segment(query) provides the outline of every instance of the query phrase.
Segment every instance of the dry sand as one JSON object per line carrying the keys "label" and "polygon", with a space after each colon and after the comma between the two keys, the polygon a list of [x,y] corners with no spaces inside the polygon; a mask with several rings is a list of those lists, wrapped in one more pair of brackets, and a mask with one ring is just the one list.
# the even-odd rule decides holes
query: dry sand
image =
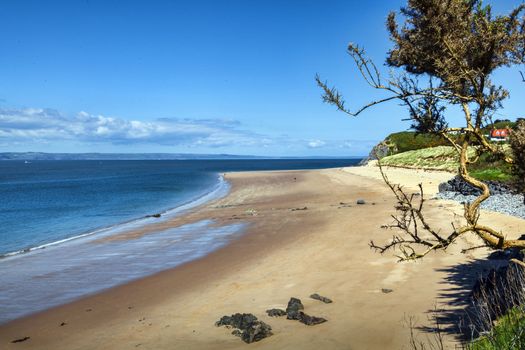
{"label": "dry sand", "polygon": [[[117,238],[124,239],[150,232],[166,225],[175,226],[205,218],[213,218],[219,224],[241,219],[248,224],[245,234],[227,246],[197,261],[37,314],[0,326],[0,349],[247,349],[408,349],[408,330],[404,320],[413,316],[417,325],[431,326],[429,319],[436,305],[440,310],[437,315],[446,319],[457,314],[465,291],[471,286],[474,277],[489,266],[479,259],[488,253],[482,249],[468,254],[458,254],[462,248],[476,243],[475,239],[463,240],[446,251],[432,254],[417,263],[398,263],[391,253],[380,255],[368,247],[369,241],[386,242],[394,232],[380,227],[391,222],[394,202],[393,197],[381,180],[376,167],[305,171],[232,173],[225,176],[232,185],[230,195],[171,221]],[[238,312],[252,313],[272,326],[274,335],[257,343],[246,345],[226,328],[213,326],[219,317]],[[429,195],[436,191],[437,184],[449,178],[451,174],[388,168],[389,177],[413,190],[420,181]],[[327,318],[328,322],[310,327],[294,321],[266,316],[265,309],[284,307],[291,296],[303,300],[306,313]],[[460,222],[460,206],[451,202],[428,200],[427,215],[443,230],[449,230],[451,221]],[[513,237],[525,232],[525,221],[490,212],[486,219]],[[315,292],[333,299],[335,303],[325,304],[307,297]],[[10,341],[26,336],[31,339],[15,344]],[[366,205],[356,205],[356,199],[365,199]],[[382,288],[392,289],[392,293],[383,293]],[[450,335],[447,340],[451,345],[454,339]]]}

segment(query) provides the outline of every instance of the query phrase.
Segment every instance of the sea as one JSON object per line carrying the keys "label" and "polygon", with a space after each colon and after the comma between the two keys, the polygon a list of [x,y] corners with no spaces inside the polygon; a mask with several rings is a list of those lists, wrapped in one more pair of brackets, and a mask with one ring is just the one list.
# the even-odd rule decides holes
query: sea
{"label": "sea", "polygon": [[222,173],[238,171],[314,169],[335,168],[356,165],[361,158],[343,159],[265,159],[201,160],[120,160],[0,161],[0,323],[2,323],[161,271],[201,257],[223,246],[243,233],[243,222],[219,227],[211,220],[205,220],[126,240],[100,240],[105,238],[179,215],[196,206],[227,194],[230,186],[223,178]]}

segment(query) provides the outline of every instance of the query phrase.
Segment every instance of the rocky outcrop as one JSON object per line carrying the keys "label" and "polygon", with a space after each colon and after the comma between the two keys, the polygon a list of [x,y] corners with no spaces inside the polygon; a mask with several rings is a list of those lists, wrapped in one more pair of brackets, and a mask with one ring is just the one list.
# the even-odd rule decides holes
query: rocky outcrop
{"label": "rocky outcrop", "polygon": [[377,160],[379,156],[380,159],[391,154],[392,154],[392,145],[389,144],[388,140],[384,140],[379,143],[373,147],[373,148],[367,157],[360,161],[361,162],[357,165],[365,165],[369,162],[373,160]]}

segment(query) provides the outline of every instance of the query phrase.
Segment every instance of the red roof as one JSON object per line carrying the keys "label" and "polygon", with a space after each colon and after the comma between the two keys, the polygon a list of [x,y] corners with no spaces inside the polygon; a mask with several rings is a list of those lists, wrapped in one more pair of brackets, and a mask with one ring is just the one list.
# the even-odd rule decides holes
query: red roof
{"label": "red roof", "polygon": [[509,129],[493,129],[491,132],[490,136],[494,138],[505,138],[509,136]]}

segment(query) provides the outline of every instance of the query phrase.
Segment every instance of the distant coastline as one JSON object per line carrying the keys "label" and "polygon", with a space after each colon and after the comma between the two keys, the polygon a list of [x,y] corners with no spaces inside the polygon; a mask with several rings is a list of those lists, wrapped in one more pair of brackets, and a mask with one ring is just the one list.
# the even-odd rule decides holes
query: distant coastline
{"label": "distant coastline", "polygon": [[211,160],[216,159],[220,160],[237,159],[361,159],[366,156],[316,156],[276,157],[245,155],[219,154],[204,154],[182,153],[56,153],[34,152],[0,152],[0,160],[20,160],[24,161],[41,160]]}

